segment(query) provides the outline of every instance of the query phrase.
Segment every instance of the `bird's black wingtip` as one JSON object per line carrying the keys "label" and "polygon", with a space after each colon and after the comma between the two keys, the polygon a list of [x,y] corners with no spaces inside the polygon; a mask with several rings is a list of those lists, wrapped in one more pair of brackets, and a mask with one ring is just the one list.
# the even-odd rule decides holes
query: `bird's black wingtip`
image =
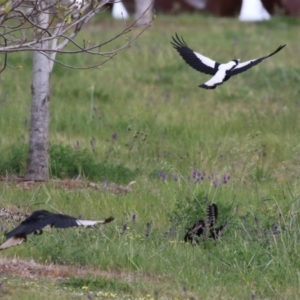
{"label": "bird's black wingtip", "polygon": [[107,223],[108,223],[114,220],[114,216],[113,218],[112,216],[104,220],[106,224]]}
{"label": "bird's black wingtip", "polygon": [[172,40],[171,43],[176,50],[178,50],[178,48],[187,47],[188,47],[186,43],[182,37],[179,37],[177,33],[175,31],[175,38],[173,35],[172,38],[173,42]]}
{"label": "bird's black wingtip", "polygon": [[285,43],[284,45],[280,45],[270,56],[271,56],[282,50],[286,45]]}

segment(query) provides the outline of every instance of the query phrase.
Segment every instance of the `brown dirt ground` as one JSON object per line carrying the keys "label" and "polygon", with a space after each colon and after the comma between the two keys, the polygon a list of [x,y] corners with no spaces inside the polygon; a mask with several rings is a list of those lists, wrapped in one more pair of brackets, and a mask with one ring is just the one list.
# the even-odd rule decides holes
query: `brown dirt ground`
{"label": "brown dirt ground", "polygon": [[132,192],[132,185],[136,182],[134,181],[130,182],[127,186],[118,185],[114,183],[98,183],[90,182],[85,180],[77,179],[51,179],[47,182],[43,181],[37,181],[27,180],[21,176],[11,176],[7,177],[3,176],[0,176],[0,181],[4,184],[12,185],[16,186],[21,189],[25,190],[29,190],[34,188],[38,185],[49,184],[57,188],[69,190],[84,189],[89,188],[97,190],[105,190],[114,194],[126,194]]}
{"label": "brown dirt ground", "polygon": [[66,266],[62,265],[52,264],[47,265],[38,263],[33,260],[25,260],[14,258],[13,259],[7,258],[0,258],[0,275],[11,276],[16,276],[29,279],[40,279],[43,277],[55,280],[60,280],[67,279],[71,277],[75,277],[96,276],[107,278],[116,278],[128,281],[129,282],[134,280],[139,274],[134,275],[127,272],[121,270],[105,271],[100,269],[89,267]]}

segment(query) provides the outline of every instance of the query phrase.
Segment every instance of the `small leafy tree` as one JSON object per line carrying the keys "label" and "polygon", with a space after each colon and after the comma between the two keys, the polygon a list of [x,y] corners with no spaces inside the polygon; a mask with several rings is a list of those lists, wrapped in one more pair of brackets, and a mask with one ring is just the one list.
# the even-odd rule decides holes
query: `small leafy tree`
{"label": "small leafy tree", "polygon": [[[83,27],[93,18],[107,9],[107,4],[115,2],[112,0],[25,0],[0,0],[0,53],[4,55],[0,68],[1,73],[9,64],[9,54],[13,52],[29,51],[33,52],[32,84],[31,89],[32,93],[31,120],[28,161],[26,178],[32,180],[47,180],[49,176],[48,153],[49,139],[50,76],[55,62],[70,68],[88,69],[98,67],[112,58],[120,51],[126,48],[152,24],[147,23],[134,33],[133,37],[124,39],[123,46],[108,52],[102,52],[101,47],[129,33],[139,22],[139,18],[129,25],[125,24],[118,34],[105,41],[101,41],[101,35],[99,31],[99,41],[90,42],[74,40]],[[99,56],[103,58],[98,64],[82,67],[65,65],[57,59],[57,54],[75,54],[82,53]],[[72,47],[66,47],[70,43]]]}

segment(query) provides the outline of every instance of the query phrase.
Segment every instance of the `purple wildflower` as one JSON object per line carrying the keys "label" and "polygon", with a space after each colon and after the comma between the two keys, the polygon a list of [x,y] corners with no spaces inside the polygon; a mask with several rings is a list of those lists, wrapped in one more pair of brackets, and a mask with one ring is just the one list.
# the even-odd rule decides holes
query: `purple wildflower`
{"label": "purple wildflower", "polygon": [[200,176],[200,172],[198,170],[194,170],[192,173],[193,180],[194,179],[198,179],[196,178]]}
{"label": "purple wildflower", "polygon": [[205,178],[206,174],[205,172],[201,172],[196,169],[192,172],[192,178],[194,182],[194,183],[198,183],[202,182]]}
{"label": "purple wildflower", "polygon": [[212,183],[213,186],[216,187],[218,186],[218,184],[217,180],[213,180]]}
{"label": "purple wildflower", "polygon": [[208,177],[208,179],[212,179],[216,177],[218,175],[214,172],[212,172]]}
{"label": "purple wildflower", "polygon": [[159,172],[158,175],[161,179],[165,180],[167,178],[167,174],[163,172]]}
{"label": "purple wildflower", "polygon": [[112,140],[116,140],[117,138],[117,133],[114,133],[112,136]]}
{"label": "purple wildflower", "polygon": [[224,174],[222,178],[222,183],[225,184],[227,183],[230,178],[230,176],[225,174]]}

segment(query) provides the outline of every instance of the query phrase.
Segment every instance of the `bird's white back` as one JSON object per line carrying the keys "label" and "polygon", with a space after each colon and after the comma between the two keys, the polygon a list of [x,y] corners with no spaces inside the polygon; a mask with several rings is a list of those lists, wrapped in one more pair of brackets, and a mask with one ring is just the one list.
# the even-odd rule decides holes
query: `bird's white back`
{"label": "bird's white back", "polygon": [[210,87],[218,85],[222,83],[223,83],[224,80],[226,75],[226,71],[231,70],[237,64],[235,61],[231,61],[225,64],[221,64],[217,73],[209,80],[205,83],[205,85]]}

